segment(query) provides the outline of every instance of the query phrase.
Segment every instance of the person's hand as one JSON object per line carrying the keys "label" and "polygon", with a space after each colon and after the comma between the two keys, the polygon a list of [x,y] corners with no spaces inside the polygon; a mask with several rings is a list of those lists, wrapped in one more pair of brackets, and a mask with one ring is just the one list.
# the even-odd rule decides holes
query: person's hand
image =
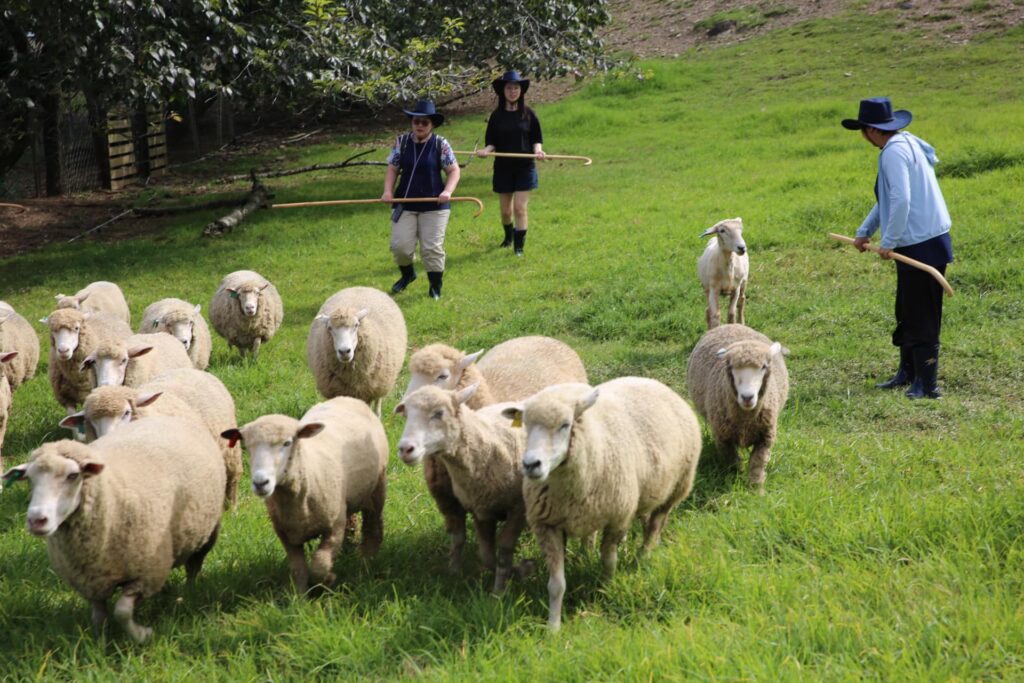
{"label": "person's hand", "polygon": [[870,243],[870,237],[857,237],[854,241],[854,246],[861,252],[867,251],[866,245]]}
{"label": "person's hand", "polygon": [[386,191],[382,194],[381,199],[382,201],[388,203],[393,202],[394,197],[391,191]]}
{"label": "person's hand", "polygon": [[878,252],[880,257],[885,260],[888,260],[892,258],[891,256],[892,250],[884,248],[879,248]]}
{"label": "person's hand", "polygon": [[451,192],[444,191],[439,194],[437,200],[438,204],[450,202],[451,198]]}
{"label": "person's hand", "polygon": [[483,149],[479,149],[475,152],[475,156],[479,158],[485,158],[489,155],[489,151],[485,148]]}
{"label": "person's hand", "polygon": [[535,154],[537,159],[542,161],[546,159],[546,155],[544,151],[542,150],[538,150]]}

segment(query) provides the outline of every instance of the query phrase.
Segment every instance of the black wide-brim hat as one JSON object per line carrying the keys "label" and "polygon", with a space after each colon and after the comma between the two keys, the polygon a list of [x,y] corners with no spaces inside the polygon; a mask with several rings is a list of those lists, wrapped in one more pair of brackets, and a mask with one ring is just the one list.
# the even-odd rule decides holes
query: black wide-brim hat
{"label": "black wide-brim hat", "polygon": [[861,130],[866,127],[870,127],[886,131],[894,131],[906,127],[912,121],[912,113],[907,110],[899,110],[893,111],[889,97],[877,97],[860,100],[858,119],[845,119],[841,122],[843,127],[850,130]]}
{"label": "black wide-brim hat", "polygon": [[521,95],[525,94],[529,88],[531,80],[523,78],[517,70],[510,70],[505,72],[502,76],[492,81],[492,87],[499,96],[503,96],[504,90],[505,83],[519,83],[521,90]]}
{"label": "black wide-brim hat", "polygon": [[434,127],[442,126],[445,118],[444,115],[437,112],[434,102],[428,99],[417,102],[414,110],[402,110],[408,117],[426,117],[431,119]]}

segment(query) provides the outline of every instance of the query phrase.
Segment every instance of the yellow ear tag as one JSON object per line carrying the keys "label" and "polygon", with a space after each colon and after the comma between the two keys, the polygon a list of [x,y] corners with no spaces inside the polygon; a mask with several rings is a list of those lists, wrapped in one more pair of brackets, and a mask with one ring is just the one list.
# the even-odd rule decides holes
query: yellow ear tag
{"label": "yellow ear tag", "polygon": [[518,428],[522,427],[522,412],[517,412],[514,417],[511,424],[512,428]]}

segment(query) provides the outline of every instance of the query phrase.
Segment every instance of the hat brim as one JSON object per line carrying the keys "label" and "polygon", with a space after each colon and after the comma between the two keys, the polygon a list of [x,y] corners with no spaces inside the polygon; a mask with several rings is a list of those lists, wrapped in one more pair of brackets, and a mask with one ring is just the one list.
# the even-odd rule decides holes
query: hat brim
{"label": "hat brim", "polygon": [[410,117],[423,117],[430,118],[435,128],[436,127],[443,125],[445,118],[443,114],[429,114],[421,112],[416,112],[407,110],[403,110],[403,113]]}
{"label": "hat brim", "polygon": [[857,119],[844,119],[841,123],[843,127],[849,130],[861,130],[866,127],[874,128],[886,131],[893,131],[901,129],[909,125],[912,119],[912,115],[910,111],[906,110],[897,110],[893,112],[893,120],[889,122],[879,123],[869,123],[863,122]]}
{"label": "hat brim", "polygon": [[492,83],[492,87],[496,94],[503,97],[504,91],[504,87],[506,83],[516,83],[520,85],[521,91],[520,95],[524,95],[528,91],[530,84],[530,79],[525,79],[517,81],[506,81],[499,78],[494,80]]}

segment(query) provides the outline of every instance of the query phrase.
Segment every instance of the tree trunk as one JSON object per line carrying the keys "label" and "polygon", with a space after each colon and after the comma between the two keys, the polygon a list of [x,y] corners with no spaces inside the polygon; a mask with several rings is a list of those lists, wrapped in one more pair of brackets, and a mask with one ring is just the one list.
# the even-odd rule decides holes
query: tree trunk
{"label": "tree trunk", "polygon": [[43,98],[43,151],[46,176],[46,196],[60,196],[63,192],[63,149],[60,132],[60,122],[62,110],[62,100],[60,91],[47,93]]}

